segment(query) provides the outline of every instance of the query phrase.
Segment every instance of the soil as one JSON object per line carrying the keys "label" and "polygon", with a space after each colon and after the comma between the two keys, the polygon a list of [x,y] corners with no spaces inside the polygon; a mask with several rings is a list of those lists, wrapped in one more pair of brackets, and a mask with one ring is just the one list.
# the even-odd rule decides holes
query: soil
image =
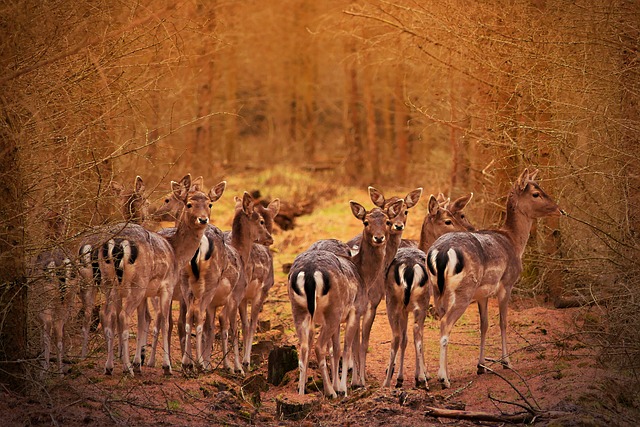
{"label": "soil", "polygon": [[[589,322],[598,322],[599,314],[596,308],[578,308],[557,310],[540,301],[514,298],[510,305],[508,337],[513,370],[506,370],[496,364],[490,365],[496,373],[476,374],[479,333],[477,309],[472,305],[455,327],[451,339],[449,354],[451,388],[443,390],[437,380],[439,323],[428,318],[425,325],[425,357],[430,378],[428,391],[414,388],[414,355],[411,319],[405,367],[405,380],[403,388],[380,388],[387,367],[391,336],[384,301],[379,308],[372,333],[367,366],[368,382],[367,387],[349,391],[348,397],[326,400],[315,382],[308,383],[308,392],[304,397],[297,394],[297,369],[289,372],[281,386],[266,385],[268,351],[273,345],[297,345],[284,283],[276,283],[263,310],[263,318],[268,319],[272,328],[257,334],[256,367],[244,378],[228,374],[219,369],[207,374],[186,375],[180,370],[177,339],[174,332],[172,351],[175,372],[169,377],[164,376],[160,367],[144,367],[141,375],[131,377],[123,375],[118,364],[112,376],[103,375],[104,351],[100,330],[93,337],[93,353],[85,360],[70,360],[65,376],[53,375],[32,380],[27,398],[2,390],[0,405],[4,425],[195,425],[341,426],[436,425],[477,425],[478,422],[439,418],[428,416],[429,407],[485,412],[496,415],[522,412],[527,403],[542,411],[560,411],[551,419],[540,417],[535,422],[540,425],[635,425],[636,415],[631,408],[638,407],[638,397],[625,395],[626,391],[616,386],[616,373],[603,368],[604,364],[597,361],[593,348],[579,332]],[[488,357],[500,356],[500,338],[497,307],[494,300],[489,306],[490,320],[487,347]],[[311,412],[300,420],[281,419],[277,414],[277,401],[311,404]],[[79,354],[78,343],[71,343],[69,354]],[[311,376],[317,380],[319,376],[312,362]],[[483,425],[504,425],[499,422],[484,422]],[[220,360],[219,350],[213,357]]]}

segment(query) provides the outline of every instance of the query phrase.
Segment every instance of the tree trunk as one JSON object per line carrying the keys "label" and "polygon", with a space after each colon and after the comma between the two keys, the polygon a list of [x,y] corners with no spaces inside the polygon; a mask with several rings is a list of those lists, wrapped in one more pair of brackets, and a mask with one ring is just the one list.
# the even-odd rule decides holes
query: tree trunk
{"label": "tree trunk", "polygon": [[21,390],[24,384],[25,365],[19,361],[27,358],[27,311],[28,307],[24,245],[24,233],[23,214],[25,210],[20,163],[17,141],[5,130],[11,128],[6,116],[2,121],[0,135],[2,149],[0,154],[0,216],[2,225],[0,230],[0,384],[14,390]]}

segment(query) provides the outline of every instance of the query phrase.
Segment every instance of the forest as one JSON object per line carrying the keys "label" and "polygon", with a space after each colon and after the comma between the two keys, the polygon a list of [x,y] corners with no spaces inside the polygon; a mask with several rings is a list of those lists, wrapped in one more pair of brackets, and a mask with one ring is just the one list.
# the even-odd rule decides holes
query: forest
{"label": "forest", "polygon": [[[1,40],[0,121],[0,383],[7,394],[47,397],[55,386],[34,385],[40,367],[42,294],[32,268],[39,253],[74,242],[104,226],[121,222],[120,199],[114,192],[114,182],[132,190],[137,176],[142,177],[151,209],[157,208],[182,176],[203,177],[206,190],[225,179],[227,191],[211,210],[211,220],[230,230],[235,196],[258,190],[268,200],[279,199],[283,206],[314,208],[313,223],[298,216],[295,231],[277,226],[273,234],[276,283],[287,283],[284,267],[315,240],[332,237],[347,240],[361,230],[349,210],[350,198],[369,207],[368,185],[389,195],[424,188],[418,211],[425,213],[429,195],[442,193],[452,200],[473,192],[466,211],[477,227],[494,228],[504,222],[506,195],[525,168],[537,169],[540,185],[567,215],[536,220],[523,256],[524,271],[517,285],[518,298],[532,298],[554,310],[585,309],[591,313],[575,334],[586,342],[595,361],[613,372],[614,389],[628,392],[626,407],[640,411],[640,176],[640,5],[632,0],[492,0],[487,2],[394,0],[281,0],[277,2],[201,0],[67,1],[7,0],[0,5]],[[101,332],[96,332],[95,372],[101,371],[105,357]],[[51,217],[64,216],[69,225],[54,238],[50,237]],[[419,223],[411,222],[406,232],[417,239]],[[68,357],[78,357],[77,343]]]}

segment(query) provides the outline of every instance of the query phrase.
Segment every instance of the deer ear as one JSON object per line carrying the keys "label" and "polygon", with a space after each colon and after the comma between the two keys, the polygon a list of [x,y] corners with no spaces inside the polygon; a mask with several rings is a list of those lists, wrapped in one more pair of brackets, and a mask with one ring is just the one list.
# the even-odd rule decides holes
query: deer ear
{"label": "deer ear", "polygon": [[186,201],[186,197],[188,193],[188,187],[185,187],[182,179],[181,182],[179,182],[171,181],[171,186],[172,192],[174,196],[177,199],[182,201]]}
{"label": "deer ear", "polygon": [[387,209],[387,214],[389,218],[394,218],[399,215],[403,208],[404,204],[404,200],[397,200],[397,201],[391,204]]}
{"label": "deer ear", "polygon": [[216,201],[221,197],[224,192],[226,188],[226,181],[221,181],[221,182],[211,189],[208,195],[212,203]]}
{"label": "deer ear", "polygon": [[430,216],[434,216],[437,214],[439,207],[440,209],[440,204],[436,198],[432,195],[431,195],[429,199],[428,206],[428,211]]}
{"label": "deer ear", "polygon": [[527,169],[526,167],[517,180],[515,185],[518,190],[523,191],[526,187],[529,181],[529,174],[528,167]]}
{"label": "deer ear", "polygon": [[452,214],[461,211],[466,207],[473,196],[473,193],[470,193],[469,195],[461,197],[457,199],[452,203],[450,208],[449,209]]}
{"label": "deer ear", "polygon": [[529,176],[529,180],[531,181],[535,181],[536,177],[540,170],[536,169],[531,172],[530,172]]}
{"label": "deer ear", "polygon": [[374,204],[375,205],[381,208],[383,208],[385,203],[385,199],[382,193],[378,190],[372,186],[369,186],[368,189],[371,200]]}
{"label": "deer ear", "polygon": [[140,176],[136,176],[134,187],[135,189],[135,193],[139,195],[140,195],[144,192],[145,188],[146,188],[142,178]]}
{"label": "deer ear", "polygon": [[242,204],[242,208],[245,214],[247,215],[251,215],[253,208],[253,199],[249,193],[245,191],[243,195]]}
{"label": "deer ear", "polygon": [[191,176],[192,175],[188,174],[184,176],[179,182],[186,190],[188,192],[191,186]]}
{"label": "deer ear", "polygon": [[203,187],[204,189],[203,177],[201,176],[199,176],[192,181],[191,186],[191,190],[196,191],[202,191]]}
{"label": "deer ear", "polygon": [[409,193],[405,198],[404,201],[406,205],[407,208],[411,208],[416,205],[419,201],[421,197],[423,190],[422,188],[417,188]]}
{"label": "deer ear", "polygon": [[272,216],[273,217],[277,216],[278,213],[280,209],[280,202],[279,198],[275,198],[268,206],[267,209],[271,212]]}
{"label": "deer ear", "polygon": [[124,187],[119,183],[115,181],[112,181],[111,184],[111,189],[112,193],[116,196],[120,196],[122,193],[124,189]]}
{"label": "deer ear", "polygon": [[350,201],[350,205],[353,215],[358,219],[362,221],[365,218],[366,214],[366,210],[363,206],[358,203],[354,201]]}

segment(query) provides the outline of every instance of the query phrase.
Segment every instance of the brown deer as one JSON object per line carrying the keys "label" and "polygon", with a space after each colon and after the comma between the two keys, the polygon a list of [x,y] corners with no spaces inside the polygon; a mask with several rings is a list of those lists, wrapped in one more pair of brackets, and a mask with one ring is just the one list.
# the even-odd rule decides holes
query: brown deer
{"label": "brown deer", "polygon": [[42,340],[44,361],[43,366],[46,371],[50,368],[51,342],[54,339],[57,355],[58,373],[63,374],[65,326],[72,314],[75,300],[79,287],[76,269],[72,260],[73,258],[67,249],[65,242],[68,227],[69,211],[69,205],[65,203],[62,213],[49,211],[46,217],[45,242],[53,248],[39,253],[30,267],[34,280],[32,287],[35,295],[43,298],[38,316],[42,324],[43,329]]}
{"label": "brown deer", "polygon": [[[424,361],[423,346],[423,336],[424,322],[429,308],[430,292],[427,285],[428,278],[425,265],[427,256],[423,250],[413,247],[401,247],[398,251],[386,274],[385,291],[387,314],[392,332],[392,342],[389,363],[383,387],[389,387],[394,373],[396,357],[400,358],[399,363],[396,387],[402,387],[404,378],[404,356],[407,344],[407,330],[409,313],[413,313],[414,319],[414,343],[416,358],[416,371],[415,375],[416,387],[428,389],[426,365]],[[431,194],[428,205],[428,212],[423,223],[419,248],[428,248],[440,236],[448,232],[469,230],[474,228],[466,221],[464,225]],[[471,196],[466,196],[455,201],[452,206],[460,210],[466,206]]]}
{"label": "brown deer", "polygon": [[[107,228],[101,228],[92,231],[81,239],[79,246],[79,259],[78,272],[81,279],[80,284],[80,295],[83,315],[82,330],[82,342],[81,357],[86,358],[88,351],[88,343],[96,297],[101,278],[98,262],[98,252],[103,243],[109,239],[110,235]],[[122,220],[126,223],[143,224],[148,218],[148,200],[145,194],[145,185],[141,176],[136,176],[132,190],[125,190],[121,183],[111,181],[111,191],[118,201],[122,216]]]}
{"label": "brown deer", "polygon": [[451,331],[455,323],[473,300],[477,301],[481,324],[480,353],[478,363],[478,374],[484,373],[485,356],[484,351],[488,321],[487,305],[489,297],[497,297],[499,304],[502,356],[501,363],[506,367],[510,367],[506,336],[508,303],[512,289],[522,271],[522,257],[534,220],[540,217],[563,214],[558,206],[540,187],[534,180],[538,170],[531,172],[525,169],[512,187],[507,199],[505,224],[501,229],[472,232],[454,232],[443,235],[432,245],[427,254],[427,266],[429,278],[434,294],[435,306],[440,319],[440,364],[437,376],[445,389],[451,386],[447,367],[447,349]]}
{"label": "brown deer", "polygon": [[[190,324],[194,322],[196,331],[196,364],[205,369],[209,369],[214,336],[214,326],[217,308],[221,308],[220,321],[222,336],[223,364],[227,369],[244,374],[239,355],[239,347],[236,320],[239,306],[245,295],[250,269],[250,254],[254,244],[270,245],[274,241],[266,227],[264,218],[257,210],[249,193],[245,192],[242,199],[236,198],[236,206],[231,233],[223,233],[215,227],[210,226],[205,235],[208,242],[201,244],[199,251],[186,269],[188,280],[186,289],[183,281],[183,293],[188,296],[189,302],[187,314],[187,339],[190,334]],[[229,333],[231,333],[234,353],[234,363],[232,367],[227,358]],[[191,347],[189,342],[185,347],[183,362],[186,366],[191,366]]]}
{"label": "brown deer", "polygon": [[[323,381],[324,393],[327,397],[337,397],[336,391],[346,393],[348,363],[352,349],[355,343],[359,317],[366,311],[367,302],[366,291],[366,284],[374,281],[382,272],[386,246],[389,238],[390,217],[397,216],[404,202],[399,200],[386,209],[376,208],[369,212],[361,205],[351,200],[350,204],[353,215],[363,222],[363,230],[359,252],[352,257],[339,256],[332,252],[320,249],[308,250],[297,256],[292,265],[288,280],[288,292],[300,347],[299,352],[299,394],[304,395],[309,352],[313,342],[315,324],[321,327],[315,346],[315,352]],[[341,381],[338,381],[338,361],[340,357],[340,323],[346,323]],[[333,349],[332,366],[333,382],[329,377],[325,356],[326,350],[331,343]]]}
{"label": "brown deer", "polygon": [[[401,201],[402,207],[395,216],[390,216],[389,239],[385,249],[385,254],[382,266],[382,271],[386,271],[393,260],[401,243],[403,232],[408,218],[409,210],[419,202],[423,189],[418,188],[410,192],[403,198],[393,197],[386,199],[380,191],[370,185],[369,192],[372,202],[377,206],[385,210],[392,204]],[[375,280],[365,282],[368,302],[366,310],[362,316],[361,326],[362,336],[359,338],[360,326],[356,333],[356,338],[361,340],[355,344],[359,374],[353,381],[353,385],[364,386],[366,381],[366,357],[368,349],[371,330],[376,314],[377,308],[385,294],[385,274],[376,275]],[[355,237],[347,243],[352,252],[359,250],[359,237]],[[357,323],[360,325],[360,317]]]}
{"label": "brown deer", "polygon": [[[245,370],[249,370],[250,366],[252,346],[257,327],[260,312],[271,288],[275,283],[274,278],[273,257],[269,248],[262,244],[254,243],[251,250],[249,264],[245,267],[249,270],[247,274],[248,282],[244,297],[240,303],[239,310],[243,333],[243,345],[244,354],[242,363]],[[266,207],[259,204],[254,205],[256,210],[264,220],[266,230],[271,234],[273,230],[274,219],[279,212],[280,204],[279,199],[273,199]],[[250,318],[247,306],[251,305]]]}
{"label": "brown deer", "polygon": [[[185,207],[174,231],[164,236],[147,230],[136,224],[119,225],[112,229],[113,238],[103,245],[99,253],[99,262],[102,279],[101,286],[105,295],[105,303],[100,315],[107,344],[108,354],[104,372],[111,375],[113,368],[113,351],[114,331],[118,332],[124,373],[140,372],[142,347],[146,342],[147,334],[146,299],[152,297],[160,297],[158,321],[163,339],[163,370],[168,376],[172,371],[170,361],[168,335],[168,319],[173,291],[182,268],[194,254],[207,226],[212,203],[219,199],[222,193],[213,188],[208,195],[200,191],[191,191],[191,176],[186,176],[181,183],[171,182],[174,195],[184,203]],[[129,360],[129,350],[128,343],[130,318],[136,309],[138,314],[138,327],[136,351],[133,361],[133,370]]]}

